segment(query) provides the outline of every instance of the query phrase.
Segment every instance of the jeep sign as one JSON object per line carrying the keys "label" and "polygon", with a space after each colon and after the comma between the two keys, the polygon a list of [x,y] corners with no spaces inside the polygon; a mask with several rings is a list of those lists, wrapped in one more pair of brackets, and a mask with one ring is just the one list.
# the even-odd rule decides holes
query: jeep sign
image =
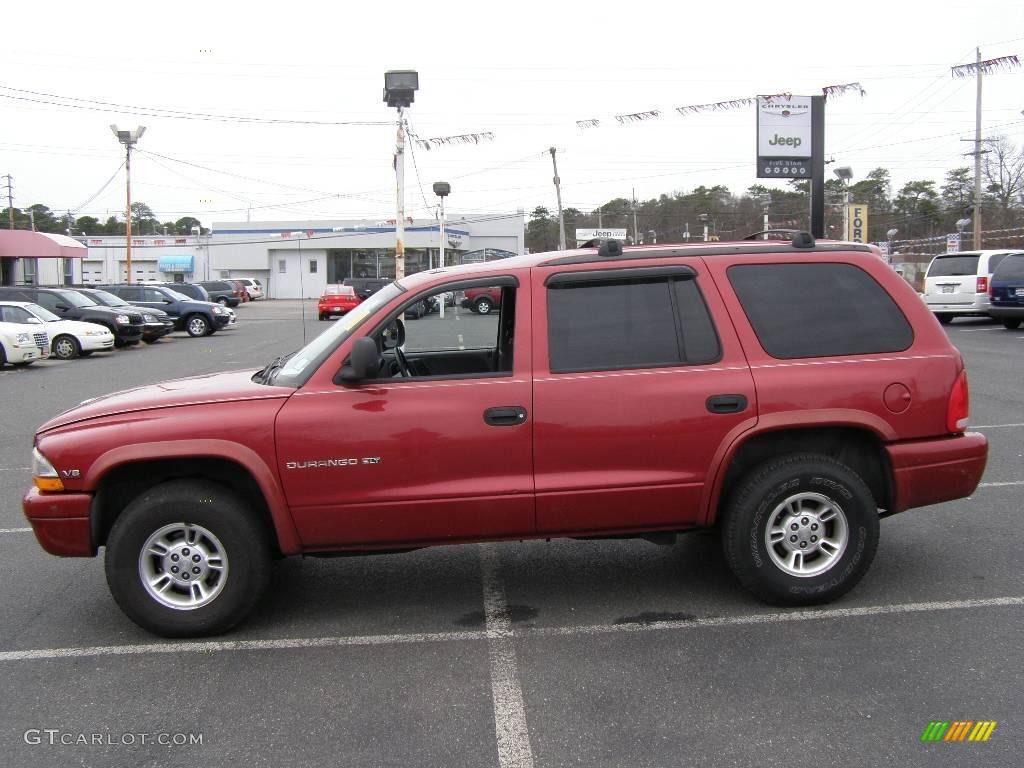
{"label": "jeep sign", "polygon": [[778,95],[757,97],[757,178],[810,178],[810,160],[812,153],[811,97]]}
{"label": "jeep sign", "polygon": [[581,243],[596,239],[605,240],[619,240],[624,241],[627,237],[627,228],[607,228],[601,229],[585,228],[581,229],[579,228],[575,230],[576,241]]}

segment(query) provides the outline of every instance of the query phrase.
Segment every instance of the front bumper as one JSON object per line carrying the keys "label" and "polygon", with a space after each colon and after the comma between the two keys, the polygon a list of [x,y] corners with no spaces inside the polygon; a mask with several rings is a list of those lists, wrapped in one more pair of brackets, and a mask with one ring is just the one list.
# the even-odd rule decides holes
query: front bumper
{"label": "front bumper", "polygon": [[32,487],[23,498],[23,510],[41,546],[50,554],[68,557],[91,557],[97,553],[92,541],[90,522],[91,495],[79,493],[61,493],[45,494]]}
{"label": "front bumper", "polygon": [[26,346],[18,347],[12,345],[6,353],[7,361],[12,364],[25,363],[46,359],[49,355],[49,348],[44,349],[34,346]]}
{"label": "front bumper", "polygon": [[988,445],[987,438],[979,433],[969,432],[942,438],[910,441],[890,444],[886,447],[893,473],[893,497],[890,513],[897,513],[913,508],[967,497],[973,493],[981,479],[987,462]]}
{"label": "front bumper", "polygon": [[100,351],[112,349],[116,341],[112,333],[105,336],[82,336],[78,337],[83,351]]}
{"label": "front bumper", "polygon": [[116,330],[114,331],[116,345],[133,344],[138,343],[143,337],[144,326],[140,323],[134,324],[115,325]]}
{"label": "front bumper", "polygon": [[147,341],[157,340],[170,333],[174,330],[175,325],[173,321],[169,320],[165,322],[158,321],[145,324],[143,328],[143,339]]}

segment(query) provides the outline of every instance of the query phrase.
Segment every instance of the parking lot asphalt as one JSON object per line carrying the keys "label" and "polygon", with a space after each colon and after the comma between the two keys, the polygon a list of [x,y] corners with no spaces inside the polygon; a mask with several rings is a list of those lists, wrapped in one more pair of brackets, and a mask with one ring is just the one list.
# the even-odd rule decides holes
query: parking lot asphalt
{"label": "parking lot asphalt", "polygon": [[[28,486],[32,434],[40,422],[86,398],[138,384],[215,370],[255,368],[303,343],[299,301],[243,304],[237,328],[198,340],[179,333],[154,345],[0,371],[0,394],[5,405],[0,448],[0,763],[13,766],[160,766],[178,764],[277,766],[816,766],[1019,766],[1024,737],[1024,576],[1020,516],[1024,501],[1024,335],[984,321],[957,321],[946,329],[965,357],[971,383],[972,423],[990,439],[990,459],[982,485],[973,497],[886,518],[875,563],[859,586],[839,602],[811,610],[773,609],[749,596],[729,574],[714,535],[693,534],[668,547],[637,541],[545,541],[448,547],[361,558],[291,559],[277,563],[270,591],[251,617],[234,632],[208,641],[164,641],[141,631],[118,610],[106,588],[101,559],[56,559],[39,549],[20,511],[20,496]],[[922,731],[933,720],[993,720],[999,723],[986,743],[920,742]],[[305,329],[308,339],[326,327],[307,301]]]}

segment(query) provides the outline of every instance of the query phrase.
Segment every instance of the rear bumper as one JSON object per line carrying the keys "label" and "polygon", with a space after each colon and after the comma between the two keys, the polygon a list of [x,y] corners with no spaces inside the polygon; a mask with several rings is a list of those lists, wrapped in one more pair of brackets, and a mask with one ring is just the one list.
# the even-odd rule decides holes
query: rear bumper
{"label": "rear bumper", "polygon": [[973,493],[981,479],[987,462],[988,445],[986,437],[979,433],[968,432],[963,435],[890,444],[886,446],[893,472],[893,500],[891,514],[909,509],[966,497]]}
{"label": "rear bumper", "polygon": [[90,507],[93,497],[87,494],[73,493],[44,494],[33,488],[23,497],[23,510],[41,546],[50,554],[69,557],[91,557],[97,553],[92,541],[90,523]]}
{"label": "rear bumper", "polygon": [[1024,306],[1013,307],[1011,306],[1000,306],[992,305],[989,310],[989,315],[998,319],[1008,318],[1012,319],[1017,318],[1024,318]]}
{"label": "rear bumper", "polygon": [[976,315],[980,316],[987,315],[989,310],[987,302],[983,305],[975,303],[963,303],[947,304],[926,302],[927,308],[934,313],[945,313],[961,315]]}

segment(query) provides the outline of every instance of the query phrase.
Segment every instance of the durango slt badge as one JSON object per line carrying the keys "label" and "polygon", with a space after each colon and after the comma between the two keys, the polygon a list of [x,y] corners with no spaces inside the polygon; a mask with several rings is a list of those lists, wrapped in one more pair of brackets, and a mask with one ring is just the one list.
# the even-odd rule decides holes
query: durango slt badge
{"label": "durango slt badge", "polygon": [[360,464],[367,465],[375,465],[380,463],[380,457],[365,457],[361,459],[354,458],[326,459],[322,460],[290,461],[286,462],[286,469],[304,469],[338,467],[355,466]]}

